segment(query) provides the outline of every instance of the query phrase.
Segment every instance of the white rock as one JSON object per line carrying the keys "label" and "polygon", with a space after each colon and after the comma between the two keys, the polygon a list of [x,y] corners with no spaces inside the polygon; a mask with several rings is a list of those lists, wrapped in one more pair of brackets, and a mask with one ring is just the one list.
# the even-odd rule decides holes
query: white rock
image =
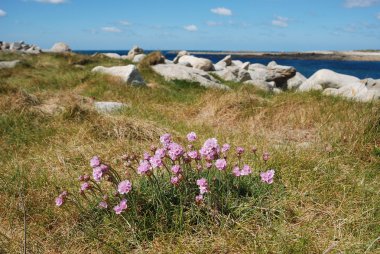
{"label": "white rock", "polygon": [[249,80],[251,80],[251,77],[248,71],[245,70],[238,67],[235,67],[231,66],[219,71],[218,71],[213,72],[221,78],[227,81],[239,82],[243,82]]}
{"label": "white rock", "polygon": [[275,83],[273,82],[268,82],[261,80],[247,80],[249,81],[245,81],[244,84],[248,84],[253,86],[259,89],[266,91],[273,91],[273,90],[275,87]]}
{"label": "white rock", "polygon": [[254,64],[250,64],[249,66],[249,70],[254,70],[258,68],[267,69],[267,66],[263,65],[264,64],[255,63]]}
{"label": "white rock", "polygon": [[102,73],[121,78],[122,81],[132,85],[145,85],[145,83],[138,70],[135,65],[128,65],[126,66],[120,66],[108,67],[98,66],[92,69],[92,72],[97,72]]}
{"label": "white rock", "polygon": [[243,65],[243,62],[239,60],[232,60],[231,62],[231,66],[235,66],[240,67]]}
{"label": "white rock", "polygon": [[360,85],[360,80],[356,77],[343,74],[340,74],[330,70],[324,69],[322,69],[313,74],[309,79],[302,83],[298,90],[300,91],[321,90],[325,89],[326,88],[336,88],[338,89],[344,86],[349,85],[353,83],[355,84],[359,83]]}
{"label": "white rock", "polygon": [[127,59],[132,60],[133,60],[133,58],[137,55],[145,53],[143,52],[145,51],[141,48],[137,46],[134,46],[128,53]]}
{"label": "white rock", "polygon": [[301,74],[302,73],[297,72],[295,76],[294,77],[287,80],[287,89],[292,90],[298,89],[298,88],[301,84],[307,80],[306,77]]}
{"label": "white rock", "polygon": [[221,66],[224,68],[231,65],[232,61],[232,57],[231,55],[227,55],[227,56],[223,58],[223,59],[216,63],[216,65]]}
{"label": "white rock", "polygon": [[239,68],[245,69],[243,70],[248,70],[250,65],[250,62],[247,62],[243,63],[243,65]]}
{"label": "white rock", "polygon": [[70,47],[66,44],[62,42],[59,42],[54,44],[50,51],[56,53],[62,53],[71,52],[71,51]]}
{"label": "white rock", "polygon": [[19,60],[15,60],[11,61],[0,61],[0,69],[13,68],[21,61]]}
{"label": "white rock", "polygon": [[229,88],[218,81],[206,72],[201,70],[188,67],[177,64],[160,64],[152,66],[154,71],[161,75],[167,80],[185,80],[193,82],[198,82],[202,86],[209,88],[213,88],[222,89],[228,90]]}
{"label": "white rock", "polygon": [[179,62],[178,65],[180,65],[188,67],[192,67],[192,65],[188,62]]}
{"label": "white rock", "polygon": [[178,61],[178,63],[186,62],[190,63],[193,68],[199,69],[205,71],[213,71],[214,69],[213,63],[208,59],[204,58],[200,58],[193,56],[185,55],[181,57],[180,57]]}
{"label": "white rock", "polygon": [[173,64],[173,61],[166,59],[165,60],[165,64]]}
{"label": "white rock", "polygon": [[127,107],[128,107],[128,105],[123,103],[117,102],[95,102],[94,105],[96,111],[100,113],[105,113],[105,114],[109,113],[113,113],[121,110]]}
{"label": "white rock", "polygon": [[138,63],[142,61],[146,56],[146,54],[137,54],[139,55],[135,55],[132,61],[134,63]]}
{"label": "white rock", "polygon": [[104,56],[114,59],[121,59],[121,56],[119,54],[115,53],[103,53]]}
{"label": "white rock", "polygon": [[182,56],[189,55],[189,53],[187,51],[183,50],[184,51],[179,51],[177,55],[173,60],[173,63],[176,64],[180,61],[179,60]]}
{"label": "white rock", "polygon": [[274,61],[272,61],[268,63],[267,67],[270,68],[276,67],[278,64]]}

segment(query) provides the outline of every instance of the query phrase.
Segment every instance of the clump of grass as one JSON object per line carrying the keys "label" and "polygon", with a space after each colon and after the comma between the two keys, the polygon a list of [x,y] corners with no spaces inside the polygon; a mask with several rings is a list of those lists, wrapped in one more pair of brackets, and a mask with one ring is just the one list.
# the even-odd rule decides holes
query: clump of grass
{"label": "clump of grass", "polygon": [[162,54],[161,52],[157,51],[149,54],[139,63],[139,67],[142,68],[146,68],[149,66],[165,63],[165,58]]}

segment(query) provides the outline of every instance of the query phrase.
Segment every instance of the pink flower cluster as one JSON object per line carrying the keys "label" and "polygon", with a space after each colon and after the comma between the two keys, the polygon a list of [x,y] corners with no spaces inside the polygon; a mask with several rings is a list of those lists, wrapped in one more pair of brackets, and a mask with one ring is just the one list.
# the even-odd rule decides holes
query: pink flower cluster
{"label": "pink flower cluster", "polygon": [[93,177],[95,181],[99,182],[102,178],[104,174],[108,171],[109,167],[106,165],[101,163],[101,161],[98,156],[94,156],[90,161],[90,165],[93,169]]}
{"label": "pink flower cluster", "polygon": [[63,205],[65,201],[68,194],[67,191],[63,191],[55,200],[56,207],[57,206],[59,207]]}

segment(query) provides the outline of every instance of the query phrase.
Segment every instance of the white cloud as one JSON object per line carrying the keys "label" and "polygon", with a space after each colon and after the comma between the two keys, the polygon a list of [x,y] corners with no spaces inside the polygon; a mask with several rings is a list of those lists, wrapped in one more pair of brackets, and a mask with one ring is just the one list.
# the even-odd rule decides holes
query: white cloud
{"label": "white cloud", "polygon": [[120,33],[121,31],[121,30],[115,27],[102,27],[101,30],[105,32],[116,33]]}
{"label": "white cloud", "polygon": [[119,22],[121,23],[120,24],[127,26],[128,26],[132,25],[129,21],[123,20]]}
{"label": "white cloud", "polygon": [[4,10],[0,9],[0,17],[6,16],[7,14]]}
{"label": "white cloud", "polygon": [[223,7],[219,7],[217,8],[211,9],[211,12],[219,15],[226,16],[230,16],[232,15],[232,11],[229,9]]}
{"label": "white cloud", "polygon": [[347,8],[365,7],[369,7],[380,3],[380,0],[345,0],[344,6]]}
{"label": "white cloud", "polygon": [[36,0],[34,1],[42,3],[55,4],[61,4],[67,2],[66,0]]}
{"label": "white cloud", "polygon": [[188,31],[193,32],[198,31],[198,29],[196,25],[186,25],[188,26],[184,26],[184,29]]}
{"label": "white cloud", "polygon": [[285,28],[286,27],[288,27],[289,18],[285,17],[277,16],[276,19],[272,20],[272,25]]}

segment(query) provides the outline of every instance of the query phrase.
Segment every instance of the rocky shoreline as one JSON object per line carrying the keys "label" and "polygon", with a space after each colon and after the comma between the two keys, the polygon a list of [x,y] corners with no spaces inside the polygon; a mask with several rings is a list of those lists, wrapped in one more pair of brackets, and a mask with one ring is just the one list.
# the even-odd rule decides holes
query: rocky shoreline
{"label": "rocky shoreline", "polygon": [[[192,51],[188,52],[195,55],[230,55],[234,57],[245,58],[252,58],[275,59],[288,59],[311,60],[327,60],[350,61],[365,61],[376,62],[380,61],[380,52],[372,52],[350,51],[326,51],[304,52],[246,52],[226,51],[216,52]],[[170,51],[170,53],[176,53],[176,51]]]}
{"label": "rocky shoreline", "polygon": [[[310,78],[307,78],[300,73],[292,66],[286,66],[280,65],[273,61],[266,65],[257,63],[245,62],[233,59],[233,55],[228,55],[218,62],[214,63],[209,59],[195,56],[191,52],[183,51],[178,52],[177,56],[172,61],[167,59],[159,52],[152,53],[148,55],[144,54],[144,50],[136,45],[128,53],[128,55],[119,55],[115,53],[99,53],[104,57],[130,61],[134,63],[122,66],[113,66],[109,67],[97,66],[91,70],[95,73],[100,73],[117,77],[127,84],[141,86],[146,86],[143,76],[139,72],[138,64],[143,61],[145,65],[150,65],[153,70],[168,80],[184,80],[192,82],[197,82],[202,87],[228,90],[232,89],[224,82],[232,82],[254,86],[259,89],[276,93],[280,93],[287,90],[299,92],[305,92],[315,90],[319,90],[326,95],[339,96],[358,101],[366,102],[380,99],[380,79],[376,79],[369,78],[361,80],[356,77],[339,73],[326,69],[317,70]],[[43,52],[74,54],[67,44],[61,42],[53,45],[51,49]],[[9,48],[2,51],[20,52],[22,53],[32,47],[22,46],[26,44],[21,43]],[[16,59],[13,61],[6,61],[0,62],[0,68],[13,68],[20,62]],[[355,54],[360,57],[365,54],[378,55],[380,59],[380,53],[360,52],[351,52],[351,56]],[[329,56],[330,52],[322,52],[322,54]],[[97,52],[93,57],[99,55]]]}

